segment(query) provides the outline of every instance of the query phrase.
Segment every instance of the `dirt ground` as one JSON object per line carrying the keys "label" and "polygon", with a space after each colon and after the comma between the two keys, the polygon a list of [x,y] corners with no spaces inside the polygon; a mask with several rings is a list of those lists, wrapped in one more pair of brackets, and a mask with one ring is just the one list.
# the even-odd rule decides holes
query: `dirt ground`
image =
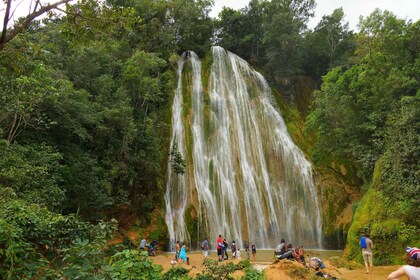
{"label": "dirt ground", "polygon": [[[205,268],[202,263],[204,259],[202,254],[193,252],[195,253],[188,253],[187,255],[189,259],[189,265],[185,263],[176,264],[181,266],[190,270],[189,276],[193,277],[202,272]],[[173,265],[169,264],[174,258],[174,254],[158,254],[157,256],[151,257],[154,263],[162,266],[165,271],[169,270]],[[234,259],[236,260],[229,259],[221,263],[225,264],[228,262],[238,263],[240,260]],[[237,271],[233,275],[239,278],[243,275],[243,271]],[[216,253],[212,251],[209,257],[211,259],[217,259]]]}
{"label": "dirt ground", "polygon": [[[366,274],[364,268],[356,268],[351,270],[344,268],[340,268],[338,269],[334,267],[326,261],[325,263],[327,267],[324,272],[341,280],[381,280],[386,279],[389,274],[398,268],[398,266],[388,266],[374,267],[373,272]],[[290,261],[279,261],[275,263],[259,262],[250,261],[257,268],[261,269],[265,268],[265,275],[267,280],[295,280],[288,275],[288,271],[294,267],[299,266],[298,264]],[[202,265],[203,259],[202,254],[194,252],[188,254],[189,260],[189,265],[185,263],[178,264],[190,270],[190,276],[194,277],[195,275],[200,274],[205,267]],[[151,258],[155,264],[161,265],[165,272],[173,266],[170,263],[175,256],[171,254],[159,254],[156,256]],[[244,275],[242,271],[236,271],[233,275],[236,279],[241,279],[239,278]],[[221,263],[225,264],[228,262],[238,263],[240,261],[228,259]],[[211,260],[217,257],[213,251],[210,256]],[[400,278],[404,280],[409,278]]]}
{"label": "dirt ground", "polygon": [[[372,272],[368,274],[365,273],[365,269],[360,269],[350,270],[341,268],[338,270],[340,275],[339,279],[349,279],[372,280],[387,279],[387,277],[392,271],[396,270],[400,267],[398,265],[396,266],[384,266],[374,267]],[[408,280],[408,278],[404,276],[399,279],[401,280]]]}

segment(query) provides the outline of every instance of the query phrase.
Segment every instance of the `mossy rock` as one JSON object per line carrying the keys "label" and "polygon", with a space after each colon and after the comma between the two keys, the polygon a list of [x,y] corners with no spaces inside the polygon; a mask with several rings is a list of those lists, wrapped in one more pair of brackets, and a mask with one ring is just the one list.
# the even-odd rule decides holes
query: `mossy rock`
{"label": "mossy rock", "polygon": [[368,231],[374,244],[374,265],[386,265],[400,263],[405,252],[404,249],[407,246],[418,246],[419,243],[418,230],[415,226],[406,225],[398,213],[398,207],[392,205],[384,195],[380,191],[370,188],[361,201],[355,213],[352,224],[349,230],[346,249],[346,257],[350,260],[356,260],[362,263],[362,257],[361,250],[359,246],[359,240],[362,233]]}
{"label": "mossy rock", "polygon": [[192,245],[197,244],[199,242],[198,238],[199,220],[198,222],[197,210],[196,210],[194,205],[190,204],[192,205],[188,206],[185,212],[185,223],[191,239],[190,241]]}
{"label": "mossy rock", "polygon": [[168,234],[168,229],[164,219],[162,217],[158,217],[155,223],[155,229],[149,233],[148,238],[150,240],[156,240],[165,248],[161,248],[166,250],[167,245],[166,242],[168,240],[169,232]]}

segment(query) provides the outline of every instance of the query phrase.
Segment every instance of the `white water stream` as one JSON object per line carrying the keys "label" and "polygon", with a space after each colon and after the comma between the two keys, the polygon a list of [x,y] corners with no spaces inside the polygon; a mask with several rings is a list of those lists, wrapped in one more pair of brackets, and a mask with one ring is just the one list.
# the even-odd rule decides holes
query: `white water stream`
{"label": "white water stream", "polygon": [[[241,247],[244,242],[255,242],[258,248],[274,248],[282,237],[296,245],[302,244],[306,247],[321,248],[321,218],[317,200],[317,192],[312,179],[312,167],[299,149],[292,141],[285,124],[273,100],[269,86],[263,77],[251,68],[246,61],[220,47],[212,47],[213,61],[209,77],[203,77],[200,60],[192,51],[183,56],[178,63],[178,83],[172,107],[172,126],[171,151],[176,144],[179,151],[187,162],[186,172],[183,176],[173,172],[171,164],[168,164],[168,174],[165,198],[166,206],[166,219],[172,246],[176,240],[192,240],[187,228],[185,212],[195,213],[201,227],[195,237],[199,239],[207,236],[213,248],[218,235],[222,234],[228,241],[236,240]],[[204,89],[201,79],[208,79],[208,90]]]}

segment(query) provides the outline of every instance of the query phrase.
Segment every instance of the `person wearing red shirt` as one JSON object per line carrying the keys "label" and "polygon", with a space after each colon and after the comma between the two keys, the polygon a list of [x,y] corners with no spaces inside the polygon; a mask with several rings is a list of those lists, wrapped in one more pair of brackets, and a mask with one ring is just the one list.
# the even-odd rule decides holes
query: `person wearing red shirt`
{"label": "person wearing red shirt", "polygon": [[220,234],[218,239],[217,240],[216,246],[217,250],[218,258],[219,261],[222,261],[222,255],[224,251],[223,239],[221,234]]}

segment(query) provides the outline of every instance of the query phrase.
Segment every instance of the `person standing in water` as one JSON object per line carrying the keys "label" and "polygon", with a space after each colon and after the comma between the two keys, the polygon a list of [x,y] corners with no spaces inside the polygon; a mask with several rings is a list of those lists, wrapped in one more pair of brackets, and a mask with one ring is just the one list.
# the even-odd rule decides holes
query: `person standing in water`
{"label": "person standing in water", "polygon": [[[364,260],[366,271],[366,273],[372,272],[373,270],[373,252],[372,254],[373,243],[370,237],[369,233],[365,233],[364,236],[362,236],[359,243],[361,248],[362,248],[362,255]],[[370,265],[370,269],[369,271],[369,267]]]}
{"label": "person standing in water", "polygon": [[253,256],[253,260],[256,261],[256,247],[255,243],[252,242],[251,247],[252,254]]}

